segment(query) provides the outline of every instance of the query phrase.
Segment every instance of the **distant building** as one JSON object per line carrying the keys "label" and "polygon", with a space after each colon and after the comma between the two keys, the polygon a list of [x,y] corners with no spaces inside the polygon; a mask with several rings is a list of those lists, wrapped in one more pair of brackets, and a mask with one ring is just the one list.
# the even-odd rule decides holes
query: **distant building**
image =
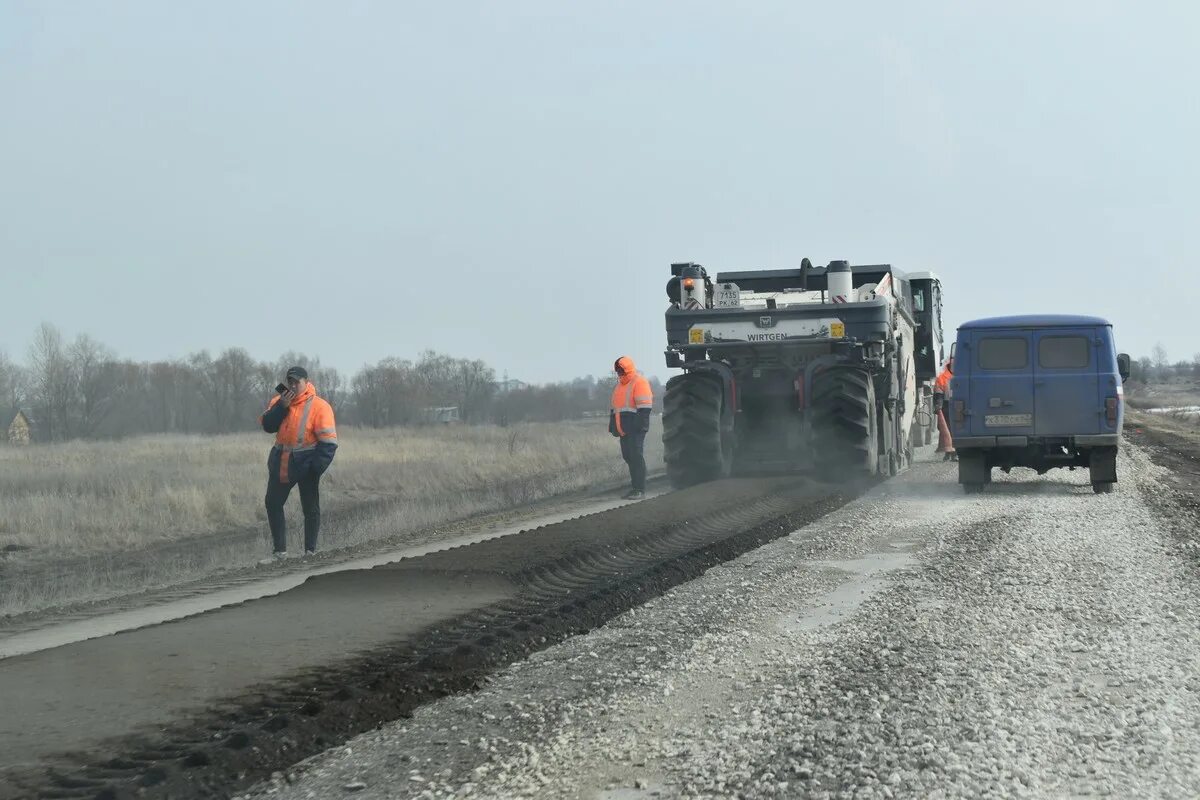
{"label": "distant building", "polygon": [[461,419],[459,407],[454,406],[452,407],[436,407],[426,408],[422,410],[422,418],[426,423],[443,424],[447,425],[461,423]]}
{"label": "distant building", "polygon": [[12,414],[7,430],[8,442],[13,445],[23,446],[31,444],[33,432],[33,426],[31,421],[27,415],[22,411],[18,409]]}
{"label": "distant building", "polygon": [[496,382],[496,389],[498,394],[507,394],[511,392],[527,388],[528,384],[522,381],[515,379],[511,379],[506,376],[503,380]]}

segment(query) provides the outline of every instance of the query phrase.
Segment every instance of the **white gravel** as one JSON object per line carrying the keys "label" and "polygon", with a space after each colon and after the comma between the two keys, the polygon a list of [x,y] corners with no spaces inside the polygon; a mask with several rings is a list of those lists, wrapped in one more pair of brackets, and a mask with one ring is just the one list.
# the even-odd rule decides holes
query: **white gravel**
{"label": "white gravel", "polygon": [[1193,564],[1169,542],[1144,493],[1154,492],[1161,472],[1134,448],[1123,453],[1115,494],[1093,496],[1085,472],[999,475],[985,494],[966,497],[955,484],[952,466],[927,461],[812,526],[722,566],[594,632],[545,651],[499,674],[481,692],[442,700],[399,722],[308,761],[254,792],[283,798],[384,797],[962,797],[1200,797],[1200,589]]}

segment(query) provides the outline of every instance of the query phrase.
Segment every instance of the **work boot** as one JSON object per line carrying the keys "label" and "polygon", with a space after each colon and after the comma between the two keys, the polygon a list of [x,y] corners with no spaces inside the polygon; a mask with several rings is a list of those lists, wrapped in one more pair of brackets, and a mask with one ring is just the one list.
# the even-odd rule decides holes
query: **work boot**
{"label": "work boot", "polygon": [[637,490],[632,490],[623,495],[623,499],[632,500],[639,500],[644,498],[645,494],[643,491]]}
{"label": "work boot", "polygon": [[314,550],[310,550],[306,549],[304,552],[304,557],[308,558],[316,555],[316,551]]}
{"label": "work boot", "polygon": [[282,562],[286,560],[288,556],[286,551],[276,551],[269,557],[258,561],[258,564],[264,566]]}

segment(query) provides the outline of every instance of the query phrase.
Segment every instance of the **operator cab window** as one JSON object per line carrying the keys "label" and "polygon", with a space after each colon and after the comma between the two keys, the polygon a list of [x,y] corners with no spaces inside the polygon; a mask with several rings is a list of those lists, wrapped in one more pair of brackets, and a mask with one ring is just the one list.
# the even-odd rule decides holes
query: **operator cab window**
{"label": "operator cab window", "polygon": [[981,339],[979,343],[979,366],[986,370],[1015,370],[1027,368],[1028,363],[1028,353],[1027,340],[1023,338],[1007,337],[991,337]]}
{"label": "operator cab window", "polygon": [[1042,338],[1039,343],[1038,350],[1038,363],[1041,368],[1059,369],[1070,368],[1081,369],[1089,366],[1089,342],[1086,336],[1055,336]]}

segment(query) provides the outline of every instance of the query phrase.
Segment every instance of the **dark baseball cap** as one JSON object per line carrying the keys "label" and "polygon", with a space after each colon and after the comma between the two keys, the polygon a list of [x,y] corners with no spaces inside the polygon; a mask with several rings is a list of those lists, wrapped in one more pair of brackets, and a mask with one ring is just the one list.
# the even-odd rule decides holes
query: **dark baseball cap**
{"label": "dark baseball cap", "polygon": [[285,378],[289,379],[294,378],[308,380],[308,374],[306,369],[300,366],[292,366],[287,370]]}

